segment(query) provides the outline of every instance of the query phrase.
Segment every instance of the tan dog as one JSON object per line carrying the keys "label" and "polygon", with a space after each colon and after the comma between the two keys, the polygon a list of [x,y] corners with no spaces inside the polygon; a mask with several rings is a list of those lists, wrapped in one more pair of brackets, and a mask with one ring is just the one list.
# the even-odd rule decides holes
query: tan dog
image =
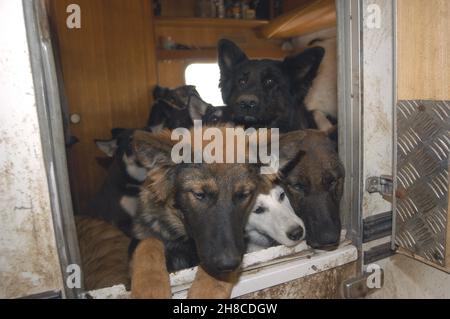
{"label": "tan dog", "polygon": [[84,277],[84,283],[86,291],[109,287],[119,284],[123,284],[128,285],[130,281],[128,259],[128,247],[131,240],[122,233],[119,229],[104,221],[87,217],[81,217],[77,216],[75,219]]}

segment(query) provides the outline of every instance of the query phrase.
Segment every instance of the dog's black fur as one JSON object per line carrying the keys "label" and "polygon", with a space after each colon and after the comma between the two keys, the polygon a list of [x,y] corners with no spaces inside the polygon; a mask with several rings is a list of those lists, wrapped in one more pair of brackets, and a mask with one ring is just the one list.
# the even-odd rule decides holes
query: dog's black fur
{"label": "dog's black fur", "polygon": [[[202,99],[194,86],[187,85],[173,89],[163,88],[158,86],[154,89],[153,94],[155,101],[151,113],[147,122],[147,128],[154,132],[158,132],[165,128],[169,129],[184,128],[189,128],[193,126],[193,120],[204,120],[209,123],[213,122],[211,114],[215,113],[219,110]],[[217,118],[222,118],[223,114],[219,117],[215,116]],[[206,114],[207,118],[203,118]]]}
{"label": "dog's black fur", "polygon": [[[108,169],[107,176],[101,188],[89,203],[87,209],[82,212],[83,215],[102,219],[114,225],[124,232],[126,235],[131,236],[131,231],[132,221],[131,217],[134,212],[127,211],[121,204],[122,199],[126,197],[137,202],[141,184],[145,178],[145,170],[138,162],[133,159],[133,155],[131,149],[131,139],[135,129],[113,129],[111,132],[113,136],[113,140],[104,141],[96,140],[96,145],[111,157]],[[126,161],[131,162],[131,165],[127,165]],[[98,145],[108,148],[108,151]],[[136,168],[131,172],[130,167]],[[137,169],[140,174],[136,174]]]}
{"label": "dog's black fur", "polygon": [[219,57],[219,63],[221,74],[220,85],[224,102],[230,108],[232,120],[237,124],[249,127],[256,127],[279,128],[281,132],[285,132],[300,129],[315,128],[315,124],[311,116],[304,106],[303,101],[317,73],[318,68],[324,55],[324,49],[320,47],[314,47],[294,56],[286,58],[282,61],[270,60],[256,60],[248,59],[244,52],[229,40],[223,39],[218,43]]}

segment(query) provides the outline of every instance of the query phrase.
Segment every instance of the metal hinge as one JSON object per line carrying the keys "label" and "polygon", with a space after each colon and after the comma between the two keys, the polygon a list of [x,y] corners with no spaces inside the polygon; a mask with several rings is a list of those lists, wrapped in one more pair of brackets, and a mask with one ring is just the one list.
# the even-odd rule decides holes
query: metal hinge
{"label": "metal hinge", "polygon": [[392,202],[393,186],[393,179],[391,175],[382,175],[380,176],[372,176],[367,178],[366,181],[366,191],[369,193],[378,193],[382,195],[383,199],[388,200],[386,201]]}
{"label": "metal hinge", "polygon": [[342,293],[344,298],[348,299],[363,298],[381,288],[384,284],[384,272],[382,268],[377,265],[369,265],[366,269],[361,276],[349,279],[343,282],[342,287]]}

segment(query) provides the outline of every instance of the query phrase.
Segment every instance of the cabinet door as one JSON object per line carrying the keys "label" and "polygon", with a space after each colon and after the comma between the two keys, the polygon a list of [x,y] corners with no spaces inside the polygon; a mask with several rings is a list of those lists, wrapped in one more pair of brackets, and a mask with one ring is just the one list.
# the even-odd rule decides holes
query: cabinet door
{"label": "cabinet door", "polygon": [[397,0],[397,93],[398,99],[395,111],[394,187],[396,196],[394,200],[394,211],[393,246],[398,251],[446,271],[450,271],[449,172],[450,142],[450,63],[449,59],[450,45],[450,23],[448,18],[450,3],[444,0],[429,1],[421,0]]}
{"label": "cabinet door", "polygon": [[[70,124],[70,132],[80,141],[68,150],[68,157],[75,209],[82,209],[100,186],[106,172],[96,163],[96,157],[104,156],[95,146],[93,138],[106,139],[110,137],[110,129],[116,127],[138,128],[144,126],[148,114],[151,101],[151,90],[156,81],[155,52],[153,37],[152,7],[150,0],[125,1],[121,0],[51,0],[49,4],[50,18],[59,50],[65,89],[70,114],[78,116],[79,122]],[[68,28],[66,22],[71,13],[67,13],[67,7],[72,4],[79,5],[81,28]]]}

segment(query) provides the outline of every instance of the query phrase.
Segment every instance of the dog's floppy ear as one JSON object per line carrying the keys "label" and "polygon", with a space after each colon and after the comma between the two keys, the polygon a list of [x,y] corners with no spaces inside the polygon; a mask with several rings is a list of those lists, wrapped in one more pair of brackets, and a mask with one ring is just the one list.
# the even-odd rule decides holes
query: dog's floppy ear
{"label": "dog's floppy ear", "polygon": [[173,163],[171,159],[171,151],[174,144],[171,140],[170,136],[170,132],[166,131],[156,134],[140,130],[136,130],[133,135],[132,140],[132,150],[140,164],[149,169],[152,169],[157,167],[169,165]]}
{"label": "dog's floppy ear", "polygon": [[94,140],[95,143],[98,149],[100,150],[109,157],[113,157],[118,147],[117,139],[113,138],[115,139],[107,140]]}
{"label": "dog's floppy ear", "polygon": [[321,62],[325,54],[325,50],[321,47],[313,47],[305,50],[297,55],[285,58],[283,62],[284,67],[288,74],[291,80],[294,85],[293,89],[296,90],[302,89],[307,90],[311,85],[313,81],[316,76]]}
{"label": "dog's floppy ear", "polygon": [[229,40],[225,39],[221,39],[218,44],[218,56],[219,66],[222,74],[228,72],[237,64],[246,60],[247,60],[247,57],[243,51],[233,42]]}
{"label": "dog's floppy ear", "polygon": [[307,134],[307,132],[300,130],[294,131],[284,134],[280,135],[279,142],[279,168],[282,173],[286,173],[292,169],[305,153],[302,149],[302,144],[303,140]]}

